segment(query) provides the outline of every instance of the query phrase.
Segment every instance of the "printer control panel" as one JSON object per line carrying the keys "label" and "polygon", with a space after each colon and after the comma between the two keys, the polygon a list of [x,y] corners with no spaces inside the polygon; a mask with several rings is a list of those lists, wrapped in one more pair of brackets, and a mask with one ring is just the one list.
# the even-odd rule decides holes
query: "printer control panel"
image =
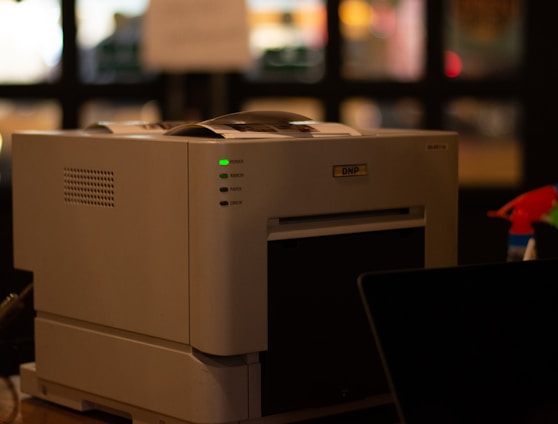
{"label": "printer control panel", "polygon": [[219,167],[218,174],[220,182],[219,191],[223,195],[219,201],[219,205],[224,207],[231,206],[237,206],[242,204],[242,199],[234,196],[235,195],[239,195],[243,188],[242,186],[243,180],[245,176],[242,165],[243,165],[244,161],[243,159],[230,159],[222,158],[224,159],[219,159],[218,164]]}

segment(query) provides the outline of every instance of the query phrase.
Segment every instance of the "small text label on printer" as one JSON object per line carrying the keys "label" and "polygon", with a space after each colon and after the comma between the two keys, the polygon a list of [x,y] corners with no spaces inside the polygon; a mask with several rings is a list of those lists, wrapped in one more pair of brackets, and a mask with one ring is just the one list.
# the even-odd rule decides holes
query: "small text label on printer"
{"label": "small text label on printer", "polygon": [[426,146],[426,150],[431,151],[443,151],[448,150],[449,147],[447,143],[428,143]]}
{"label": "small text label on printer", "polygon": [[365,176],[368,174],[367,169],[367,164],[346,164],[344,165],[333,165],[333,177],[340,177],[361,176]]}

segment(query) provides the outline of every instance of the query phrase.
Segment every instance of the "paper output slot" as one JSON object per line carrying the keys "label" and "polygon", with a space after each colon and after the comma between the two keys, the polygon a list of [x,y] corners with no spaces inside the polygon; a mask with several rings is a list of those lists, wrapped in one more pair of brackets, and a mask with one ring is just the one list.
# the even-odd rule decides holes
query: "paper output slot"
{"label": "paper output slot", "polygon": [[420,227],[426,227],[426,216],[424,207],[402,208],[342,214],[318,215],[314,216],[273,218],[268,221],[268,240],[282,240],[296,238],[310,237],[387,230]]}

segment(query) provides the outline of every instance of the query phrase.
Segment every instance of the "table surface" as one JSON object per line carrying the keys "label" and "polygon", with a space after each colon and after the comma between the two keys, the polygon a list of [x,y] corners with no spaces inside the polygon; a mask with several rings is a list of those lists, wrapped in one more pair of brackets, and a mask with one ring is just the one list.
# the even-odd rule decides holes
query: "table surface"
{"label": "table surface", "polygon": [[131,420],[98,411],[79,412],[29,396],[20,392],[19,387],[19,376],[0,377],[0,424],[74,424],[78,423],[83,424],[92,424],[96,423],[113,424],[130,424]]}
{"label": "table surface", "polygon": [[[20,392],[18,375],[9,377],[0,377],[0,424],[96,424],[100,423],[107,424],[131,424],[133,420],[99,411],[91,411],[81,412],[35,398]],[[369,410],[357,411],[336,416],[305,421],[304,424],[358,424],[362,423],[391,424],[397,422],[395,412],[391,404],[386,406],[373,408]]]}

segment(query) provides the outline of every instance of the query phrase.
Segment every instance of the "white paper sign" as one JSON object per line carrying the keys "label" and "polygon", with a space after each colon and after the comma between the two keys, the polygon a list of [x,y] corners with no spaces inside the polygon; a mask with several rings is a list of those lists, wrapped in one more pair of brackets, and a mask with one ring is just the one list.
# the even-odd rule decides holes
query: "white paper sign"
{"label": "white paper sign", "polygon": [[141,57],[145,68],[173,72],[192,71],[230,71],[246,69],[250,65],[249,31],[246,0],[151,0],[145,14],[142,34]]}

